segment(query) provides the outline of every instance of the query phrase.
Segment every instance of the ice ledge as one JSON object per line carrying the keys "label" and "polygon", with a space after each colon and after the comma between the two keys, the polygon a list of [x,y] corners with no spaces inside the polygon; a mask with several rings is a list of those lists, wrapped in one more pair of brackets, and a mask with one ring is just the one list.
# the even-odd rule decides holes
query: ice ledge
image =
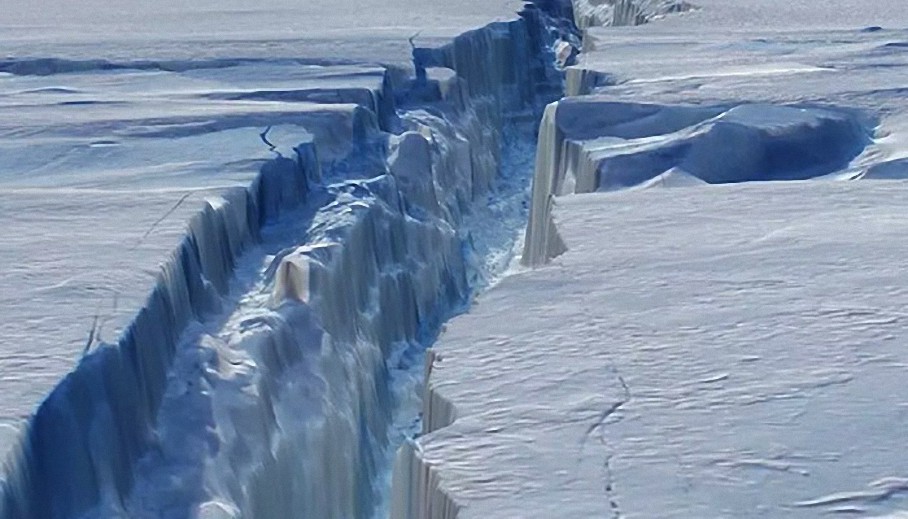
{"label": "ice ledge", "polygon": [[[423,455],[418,439],[408,441],[398,450],[394,467],[392,487],[391,519],[452,519],[458,517],[461,507],[442,485],[442,477],[436,467]],[[423,397],[422,426],[422,435],[429,434],[449,426],[456,421],[456,409],[453,402],[447,398],[438,390],[432,377],[433,368],[443,360],[435,349],[427,351],[425,367],[426,386]]]}
{"label": "ice ledge", "polygon": [[522,260],[525,265],[538,266],[565,250],[550,215],[557,197],[570,194],[623,189],[646,184],[669,173],[680,174],[712,184],[760,181],[803,180],[834,173],[847,167],[871,141],[872,129],[865,127],[859,114],[848,110],[825,107],[751,104],[710,106],[664,105],[612,101],[607,98],[591,96],[565,99],[547,107],[541,125],[529,220]]}

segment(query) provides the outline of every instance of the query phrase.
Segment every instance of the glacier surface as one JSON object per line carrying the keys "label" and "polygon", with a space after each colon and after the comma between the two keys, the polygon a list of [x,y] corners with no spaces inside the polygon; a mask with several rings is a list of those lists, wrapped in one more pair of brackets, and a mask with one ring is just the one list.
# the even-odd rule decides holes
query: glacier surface
{"label": "glacier surface", "polygon": [[568,250],[543,268],[513,274],[482,296],[472,312],[454,319],[433,351],[425,406],[427,431],[401,452],[395,475],[396,517],[811,517],[839,513],[873,517],[905,510],[905,456],[900,433],[904,419],[904,274],[897,259],[905,254],[899,192],[903,182],[814,182],[696,186],[576,195],[559,199],[554,218]]}

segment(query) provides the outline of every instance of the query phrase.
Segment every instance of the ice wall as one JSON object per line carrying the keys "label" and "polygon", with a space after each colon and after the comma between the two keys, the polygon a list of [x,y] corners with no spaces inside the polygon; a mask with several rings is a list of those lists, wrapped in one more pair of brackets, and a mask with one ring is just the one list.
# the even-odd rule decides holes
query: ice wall
{"label": "ice wall", "polygon": [[[366,517],[374,510],[382,491],[376,484],[389,444],[388,432],[396,403],[394,371],[418,356],[445,320],[463,307],[471,294],[466,237],[458,230],[474,206],[483,202],[500,169],[503,124],[535,113],[546,91],[552,92],[550,71],[541,64],[550,57],[551,41],[532,25],[540,19],[532,12],[520,20],[492,25],[467,33],[441,49],[415,49],[418,76],[408,91],[399,93],[401,134],[389,138],[387,175],[369,181],[344,184],[338,197],[317,215],[307,243],[284,255],[275,265],[271,293],[281,322],[298,329],[276,349],[299,352],[286,357],[297,360],[276,370],[263,354],[251,362],[262,367],[257,377],[264,383],[281,377],[269,372],[303,369],[300,378],[320,380],[317,389],[298,384],[269,391],[262,415],[277,417],[260,430],[260,441],[251,449],[267,461],[262,467],[221,487],[248,490],[211,496],[206,506],[228,501],[237,517],[288,517],[304,508],[308,517]],[[229,454],[220,455],[212,474],[243,475],[243,468],[230,464]],[[283,402],[311,402],[317,394],[308,417],[294,417]],[[240,443],[256,443],[249,431],[235,436]],[[313,336],[321,346],[318,354],[311,354]],[[296,323],[309,323],[309,332],[300,332]],[[225,409],[238,399],[224,397]]]}
{"label": "ice wall", "polygon": [[[391,80],[373,99],[362,99],[359,90],[331,94],[347,126],[312,124],[315,141],[266,163],[253,184],[212,201],[188,224],[186,237],[162,269],[147,302],[118,342],[91,351],[40,406],[4,469],[0,513],[1,518],[139,517],[294,517],[368,517],[381,493],[375,482],[389,444],[388,433],[395,404],[392,370],[430,342],[444,320],[466,303],[472,289],[468,281],[468,242],[458,227],[474,205],[483,201],[498,172],[504,124],[531,119],[560,89],[561,77],[551,66],[560,32],[549,23],[567,9],[565,1],[530,4],[519,18],[470,31],[442,48],[415,48],[416,78],[391,93]],[[263,246],[285,244],[261,273],[255,269]],[[308,101],[318,101],[324,92],[297,92]]]}
{"label": "ice wall", "polygon": [[[441,478],[431,464],[423,458],[417,441],[407,441],[399,449],[395,458],[392,486],[391,519],[455,519],[462,508],[441,486]],[[425,362],[425,376],[426,384],[423,397],[422,434],[427,434],[451,425],[456,419],[455,404],[434,390],[431,377],[433,365],[443,359],[433,350],[428,350]]]}
{"label": "ice wall", "polygon": [[667,14],[688,11],[692,9],[693,5],[683,0],[574,0],[575,23],[582,30],[592,27],[619,26],[630,26],[641,25],[653,19]]}
{"label": "ice wall", "polygon": [[297,160],[279,159],[266,163],[256,181],[247,189],[234,189],[220,201],[212,201],[188,223],[186,237],[162,268],[146,303],[116,345],[105,345],[83,358],[79,365],[45,400],[29,423],[17,448],[5,463],[0,502],[0,518],[77,517],[92,509],[106,495],[126,495],[133,481],[132,467],[143,452],[152,445],[157,412],[165,391],[168,369],[174,357],[181,333],[188,324],[218,310],[221,296],[226,292],[237,256],[256,240],[265,221],[306,200],[310,179],[318,177],[319,165],[311,142],[300,145]]}

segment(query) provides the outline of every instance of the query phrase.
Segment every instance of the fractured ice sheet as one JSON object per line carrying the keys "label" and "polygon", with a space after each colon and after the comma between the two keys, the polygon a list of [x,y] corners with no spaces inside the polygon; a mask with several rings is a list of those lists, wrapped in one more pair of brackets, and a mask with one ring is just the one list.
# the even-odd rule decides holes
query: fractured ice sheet
{"label": "fractured ice sheet", "polygon": [[[693,10],[634,27],[587,28],[578,62],[567,71],[567,94],[580,97],[549,106],[541,128],[525,262],[540,268],[517,272],[481,298],[473,313],[454,321],[428,360],[429,389],[424,405],[426,433],[401,451],[395,475],[395,517],[813,517],[827,513],[899,518],[905,511],[904,455],[899,443],[905,397],[899,380],[906,364],[900,344],[904,278],[897,266],[907,230],[899,217],[908,142],[904,90],[907,9],[902,2],[880,1],[857,13],[846,1],[704,0]],[[829,177],[808,182],[707,186],[702,183],[805,179]],[[842,183],[823,181],[860,178],[888,180],[876,183]],[[652,189],[573,195],[632,186]],[[619,2],[575,2],[604,7],[604,13]]]}
{"label": "fractured ice sheet", "polygon": [[[505,224],[471,222],[471,205],[485,203],[497,177],[505,115],[531,116],[538,92],[551,92],[559,83],[539,61],[546,34],[511,13],[506,20],[469,32],[436,54],[462,77],[430,75],[438,89],[425,99],[410,96],[404,57],[374,39],[358,44],[366,55],[391,63],[390,68],[334,62],[331,57],[268,60],[229,57],[237,42],[226,42],[212,57],[147,59],[174,43],[135,47],[145,35],[111,53],[116,37],[98,45],[97,56],[79,54],[85,47],[64,45],[53,30],[32,49],[53,48],[62,58],[10,58],[0,63],[8,90],[0,109],[22,117],[0,128],[5,138],[3,187],[48,195],[52,190],[178,193],[189,189],[230,189],[230,201],[215,199],[191,224],[171,256],[158,259],[162,267],[144,304],[115,347],[95,347],[42,404],[27,435],[6,467],[0,514],[9,517],[240,515],[286,517],[306,508],[319,517],[366,517],[382,497],[381,482],[396,417],[394,370],[412,392],[417,378],[408,371],[447,315],[461,307],[478,278],[501,268],[470,256],[472,247],[507,258],[518,217],[499,211]],[[463,29],[482,9],[418,38],[397,26],[387,40],[410,49],[405,34],[422,44]],[[518,208],[524,184],[516,181],[503,206]],[[506,252],[482,241],[485,232],[503,236]],[[411,110],[398,121],[393,102],[400,100]],[[136,284],[128,287],[135,295],[149,288]],[[289,248],[273,250],[271,238]],[[305,53],[319,56],[317,44]],[[174,208],[188,200],[177,196]]]}
{"label": "fractured ice sheet", "polygon": [[[299,160],[313,160],[313,139],[321,145],[326,163],[345,169],[354,148],[376,145],[379,120],[369,114],[381,109],[385,71],[373,66],[342,66],[334,68],[286,63],[249,62],[232,68],[194,69],[184,73],[156,70],[91,71],[50,76],[0,76],[0,112],[4,113],[0,149],[0,223],[4,228],[0,274],[5,284],[0,301],[5,341],[10,350],[3,358],[4,381],[9,381],[8,397],[1,400],[5,427],[0,449],[5,458],[20,424],[62,376],[75,366],[88,342],[115,342],[154,286],[156,273],[180,242],[190,218],[209,204],[220,207],[223,195],[244,191],[261,174],[281,192],[261,191],[261,207],[289,206],[298,186],[287,184],[286,167],[296,172]],[[281,92],[293,85],[329,96],[345,83],[347,92],[362,92],[367,95],[340,99],[340,103],[316,104],[311,102],[211,99],[213,93],[250,91],[248,75],[260,74],[259,89]],[[372,156],[356,149],[365,176],[381,169],[368,166]],[[103,334],[88,341],[93,325]]]}

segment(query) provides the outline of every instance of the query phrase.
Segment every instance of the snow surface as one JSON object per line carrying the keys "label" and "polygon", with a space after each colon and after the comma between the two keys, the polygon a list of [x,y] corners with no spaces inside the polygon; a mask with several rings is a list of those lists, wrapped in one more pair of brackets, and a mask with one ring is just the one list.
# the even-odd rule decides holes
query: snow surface
{"label": "snow surface", "polygon": [[[556,202],[556,222],[568,250],[546,267],[514,274],[482,296],[471,312],[452,321],[436,346],[430,373],[426,409],[435,425],[413,445],[419,463],[403,454],[396,477],[412,481],[415,490],[401,492],[397,517],[815,517],[833,511],[875,516],[908,508],[902,433],[905,421],[905,310],[908,300],[900,259],[906,252],[906,224],[901,212],[904,182],[848,183],[812,181],[661,189],[563,197]],[[419,504],[420,485],[440,490],[432,505]],[[458,512],[444,515],[442,502]]]}

